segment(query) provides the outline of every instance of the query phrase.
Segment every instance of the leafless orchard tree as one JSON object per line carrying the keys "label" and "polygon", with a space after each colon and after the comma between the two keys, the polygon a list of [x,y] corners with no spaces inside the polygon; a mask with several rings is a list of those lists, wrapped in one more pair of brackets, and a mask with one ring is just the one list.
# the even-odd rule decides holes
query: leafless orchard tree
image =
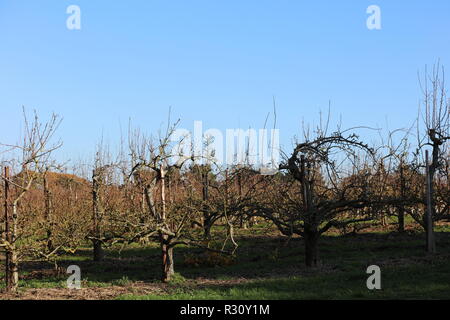
{"label": "leafless orchard tree", "polygon": [[112,218],[114,211],[120,210],[117,205],[111,205],[117,195],[115,192],[120,184],[120,182],[115,176],[118,166],[119,160],[113,161],[108,145],[104,143],[103,140],[97,145],[92,173],[92,229],[89,237],[92,241],[93,245],[93,261],[102,261],[105,253],[101,245],[106,242],[105,231],[102,229],[113,222],[108,220]]}
{"label": "leafless orchard tree", "polygon": [[[179,141],[174,141],[174,134],[178,121],[174,125],[169,125],[163,134],[160,133],[157,139],[148,138],[138,130],[130,131],[129,137],[130,159],[131,170],[128,177],[143,191],[143,197],[145,204],[145,213],[149,218],[141,219],[135,238],[151,238],[158,241],[161,245],[162,269],[162,282],[168,282],[174,274],[174,268],[173,251],[176,246],[182,244],[192,246],[219,253],[228,254],[233,254],[237,246],[233,234],[233,227],[230,221],[230,212],[234,212],[235,208],[229,197],[229,180],[226,169],[221,183],[206,181],[205,174],[211,175],[210,170],[206,170],[204,164],[194,165],[195,161],[209,156],[193,154],[193,146],[186,155],[185,150],[177,149],[186,137],[181,137]],[[209,238],[211,227],[221,218],[225,219],[227,230],[227,236],[221,249],[211,248],[205,238]],[[200,174],[200,184],[201,197],[197,199],[193,178],[197,173],[191,168],[202,168]],[[200,237],[191,227],[200,220],[204,231]],[[233,244],[234,250],[230,252],[224,249],[228,240]],[[188,163],[192,165],[189,170]]]}
{"label": "leafless orchard tree", "polygon": [[[235,227],[240,227],[242,222],[247,219],[247,215],[246,204],[252,202],[258,191],[257,185],[262,182],[261,177],[256,171],[246,166],[226,167],[213,166],[211,164],[194,165],[186,172],[186,176],[189,180],[193,190],[190,200],[190,205],[193,211],[201,211],[200,219],[194,219],[192,223],[203,228],[203,239],[208,246],[212,239],[212,227],[218,224],[223,224],[227,230],[226,239],[230,241],[233,246],[231,253],[235,252],[238,246],[233,236]],[[202,239],[197,239],[198,243]]]}
{"label": "leafless orchard tree", "polygon": [[418,137],[422,137],[419,141],[419,150],[427,147],[431,147],[431,161],[426,164],[427,168],[427,180],[426,185],[428,185],[427,195],[429,199],[427,205],[427,212],[424,216],[424,223],[426,227],[427,239],[427,250],[430,252],[435,252],[435,242],[433,228],[433,222],[441,213],[437,207],[435,189],[436,175],[439,170],[445,170],[445,164],[448,160],[448,151],[450,136],[450,98],[448,98],[445,83],[445,73],[439,62],[433,68],[431,73],[428,72],[427,67],[420,83],[423,95],[423,111],[422,118],[425,128],[425,134],[421,135],[418,127]]}
{"label": "leafless orchard tree", "polygon": [[47,122],[41,122],[36,113],[30,123],[24,110],[24,125],[25,123],[24,135],[22,144],[11,145],[1,144],[12,153],[19,154],[16,162],[11,165],[17,165],[18,172],[14,175],[8,169],[9,165],[5,163],[5,175],[2,177],[5,184],[5,235],[0,241],[0,246],[5,248],[6,254],[6,290],[9,292],[16,292],[18,287],[19,273],[18,269],[19,257],[19,245],[17,241],[20,237],[20,214],[18,207],[20,202],[36,180],[47,165],[46,161],[51,153],[61,146],[60,141],[51,145],[51,141],[61,121],[57,115],[53,114]]}
{"label": "leafless orchard tree", "polygon": [[[318,257],[318,250],[317,245],[319,237],[330,228],[338,224],[354,222],[358,220],[338,221],[334,219],[339,213],[357,208],[363,208],[367,200],[364,193],[355,198],[347,197],[349,188],[360,188],[360,186],[348,186],[343,189],[339,188],[341,176],[338,160],[332,159],[333,154],[337,149],[349,159],[357,156],[357,149],[371,153],[370,147],[358,140],[356,135],[344,136],[341,132],[337,132],[331,136],[323,136],[319,133],[318,137],[312,141],[308,141],[298,144],[289,158],[280,168],[287,170],[300,185],[301,200],[303,207],[301,213],[303,222],[301,234],[305,240],[305,262],[307,266],[316,266]],[[317,186],[321,174],[326,174],[327,181],[321,185],[322,190],[318,190]],[[325,194],[330,192],[334,195],[329,199]]]}
{"label": "leafless orchard tree", "polygon": [[182,219],[176,222],[170,219],[167,201],[167,178],[171,171],[181,169],[186,162],[192,158],[180,154],[177,162],[173,161],[175,156],[172,149],[174,143],[172,137],[178,123],[171,125],[169,120],[169,124],[164,134],[160,134],[158,140],[154,139],[148,138],[137,131],[131,134],[129,143],[131,158],[132,169],[130,175],[133,178],[143,187],[144,195],[148,211],[152,218],[150,228],[147,225],[147,229],[151,232],[146,236],[157,236],[161,245],[162,269],[162,282],[168,282],[174,273],[173,249],[178,243],[181,232],[189,218],[189,210],[185,212]]}
{"label": "leafless orchard tree", "polygon": [[383,225],[388,226],[385,222],[386,218],[395,216],[397,219],[397,231],[401,233],[405,231],[405,220],[406,214],[412,214],[412,208],[416,208],[421,202],[421,193],[414,192],[413,180],[416,176],[417,169],[414,163],[414,158],[410,156],[411,152],[411,145],[410,140],[412,127],[407,128],[397,129],[392,131],[388,131],[386,137],[383,134],[383,130],[379,130],[380,136],[380,141],[376,150],[378,155],[378,163],[382,170],[380,170],[382,187],[384,193],[388,198],[396,200],[394,205],[387,204],[380,210],[384,211],[382,218]]}
{"label": "leafless orchard tree", "polygon": [[[375,157],[374,150],[360,140],[356,134],[348,134],[344,131],[338,130],[331,134],[326,134],[328,125],[324,128],[318,127],[313,138],[305,131],[303,142],[297,143],[292,153],[285,157],[285,161],[280,165],[281,173],[270,178],[263,191],[263,200],[249,206],[254,215],[259,215],[273,222],[283,234],[290,236],[296,234],[301,235],[305,242],[305,262],[307,267],[315,267],[318,262],[318,241],[321,235],[332,227],[341,227],[352,223],[370,220],[372,217],[366,215],[361,217],[361,209],[369,208],[374,205],[373,199],[377,191],[369,186],[374,176]],[[342,214],[351,212],[358,213],[346,219],[342,219]]]}

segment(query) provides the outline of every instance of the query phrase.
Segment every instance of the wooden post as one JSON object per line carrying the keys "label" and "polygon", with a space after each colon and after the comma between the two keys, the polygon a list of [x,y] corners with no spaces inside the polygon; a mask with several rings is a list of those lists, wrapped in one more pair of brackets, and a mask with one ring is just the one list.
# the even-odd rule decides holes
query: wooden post
{"label": "wooden post", "polygon": [[46,171],[43,176],[44,195],[45,211],[45,218],[47,225],[48,223],[47,230],[47,248],[48,252],[52,252],[54,249],[52,237],[53,222],[52,209],[52,195],[49,187],[48,176],[47,178],[48,171]]}
{"label": "wooden post", "polygon": [[[400,173],[400,193],[402,201],[405,199],[405,187],[404,168],[403,155],[400,161],[399,175]],[[405,209],[403,205],[399,205],[401,206],[398,206],[398,231],[400,232],[404,232],[405,230],[405,223],[404,219],[405,213]]]}
{"label": "wooden post", "polygon": [[[11,220],[9,206],[9,177],[10,173],[9,171],[9,167],[4,167],[4,202],[5,224],[5,237],[8,244],[12,244],[11,225]],[[5,271],[6,291],[9,292],[13,291],[12,284],[12,266],[11,268],[12,254],[10,248],[6,247],[5,250]]]}
{"label": "wooden post", "polygon": [[432,178],[430,174],[429,159],[429,154],[427,149],[425,153],[426,159],[426,197],[427,207],[425,219],[426,229],[426,235],[427,253],[435,253],[436,251],[434,235],[433,216],[433,212],[432,205],[433,207],[432,190],[432,182],[433,184]]}
{"label": "wooden post", "polygon": [[206,165],[202,165],[199,167],[200,169],[202,184],[202,199],[203,203],[202,207],[203,215],[203,224],[204,240],[207,241],[207,245],[209,246],[210,236],[210,228],[211,230],[210,221],[209,211],[208,209],[207,202],[209,198],[209,181],[208,179],[209,169]]}
{"label": "wooden post", "polygon": [[92,182],[93,218],[93,237],[94,235],[93,244],[93,261],[102,261],[104,254],[102,246],[102,243],[100,239],[101,235],[100,216],[101,212],[100,205],[100,194],[101,178],[102,180],[101,174],[102,174],[101,170],[97,168],[93,170]]}

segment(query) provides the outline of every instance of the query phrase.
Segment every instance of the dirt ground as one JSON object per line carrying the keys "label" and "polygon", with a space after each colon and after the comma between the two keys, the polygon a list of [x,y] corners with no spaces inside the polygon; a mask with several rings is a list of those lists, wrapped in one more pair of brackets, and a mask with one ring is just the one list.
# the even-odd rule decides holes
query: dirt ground
{"label": "dirt ground", "polygon": [[95,287],[76,289],[53,288],[23,289],[18,293],[13,295],[9,294],[0,294],[0,300],[4,299],[5,300],[108,300],[113,299],[120,295],[132,293],[141,294],[149,294],[163,291],[159,285],[153,284],[142,284],[134,283],[133,285],[127,286]]}
{"label": "dirt ground", "polygon": [[[134,282],[125,286],[91,287],[78,289],[54,288],[41,288],[37,289],[29,288],[23,288],[16,294],[8,294],[0,293],[0,300],[111,300],[121,295],[128,294],[140,295],[157,294],[167,294],[171,287],[161,283],[154,283]],[[195,280],[191,280],[182,286],[194,286],[198,288],[210,286],[231,286],[249,281],[248,279],[244,279],[220,280],[199,278]]]}

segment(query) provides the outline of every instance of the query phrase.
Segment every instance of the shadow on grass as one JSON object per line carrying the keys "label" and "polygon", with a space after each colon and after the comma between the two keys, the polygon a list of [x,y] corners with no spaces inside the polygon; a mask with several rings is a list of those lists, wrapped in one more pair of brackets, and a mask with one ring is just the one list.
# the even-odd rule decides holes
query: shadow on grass
{"label": "shadow on grass", "polygon": [[[305,294],[304,290],[317,293],[320,297],[337,298],[324,292],[340,292],[338,288],[348,288],[347,282],[360,284],[366,277],[365,269],[368,265],[393,260],[400,267],[410,262],[400,260],[412,257],[426,257],[423,247],[424,234],[368,233],[344,236],[324,236],[319,242],[320,258],[324,265],[310,272],[303,265],[304,244],[300,238],[293,238],[288,243],[284,237],[251,236],[241,237],[236,263],[230,266],[202,267],[194,267],[185,263],[184,255],[202,253],[201,249],[194,249],[181,246],[174,249],[175,269],[182,277],[195,281],[199,279],[214,279],[221,280],[241,278],[254,282],[239,285],[225,290],[238,290],[241,285],[245,292],[264,292],[263,297],[271,297],[270,292],[278,292],[282,300],[290,296],[305,298],[309,297],[316,298],[314,294]],[[91,249],[82,249],[73,254],[60,256],[57,264],[64,270],[70,265],[77,265],[81,268],[82,279],[92,286],[103,286],[131,282],[159,282],[161,274],[160,250],[157,244],[145,247],[133,247],[122,250],[112,249],[105,250],[105,259],[101,262],[93,262]],[[20,264],[22,287],[62,287],[68,275],[63,272],[57,273],[49,263],[30,261]],[[450,251],[450,233],[439,233],[438,251]],[[352,287],[354,291],[336,295],[346,297],[359,296],[361,292]],[[322,284],[330,282],[336,285],[332,288]],[[289,280],[272,280],[281,277],[289,278]],[[236,296],[245,293],[237,291]],[[212,287],[203,290],[211,291]]]}

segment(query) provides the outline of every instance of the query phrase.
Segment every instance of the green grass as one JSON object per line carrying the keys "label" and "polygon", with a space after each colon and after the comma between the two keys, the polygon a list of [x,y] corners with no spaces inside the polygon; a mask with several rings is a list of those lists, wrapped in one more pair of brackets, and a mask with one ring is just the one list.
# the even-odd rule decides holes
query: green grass
{"label": "green grass", "polygon": [[[423,235],[372,234],[349,237],[326,237],[321,242],[321,257],[324,265],[312,271],[305,270],[301,264],[302,255],[301,241],[294,241],[293,245],[286,248],[279,248],[279,260],[263,259],[252,262],[247,261],[229,268],[227,272],[237,277],[240,273],[248,276],[250,271],[256,279],[244,283],[235,285],[212,286],[201,288],[191,285],[172,287],[167,295],[122,295],[117,299],[141,300],[178,299],[225,299],[229,300],[254,299],[390,299],[450,299],[450,257],[449,253],[450,249],[449,235],[440,233],[439,254],[431,258],[424,252]],[[367,275],[366,270],[371,263],[381,266],[382,290],[368,290],[366,286]],[[288,273],[289,268],[301,275],[283,276],[283,273]],[[266,247],[270,248],[275,245],[267,240]],[[245,246],[258,240],[243,241]],[[265,279],[265,273],[274,273]],[[231,281],[233,276],[223,277]]]}
{"label": "green grass", "polygon": [[[161,296],[155,295],[138,296],[129,294],[121,296],[117,299],[138,300],[152,300],[165,299],[176,300],[183,299],[208,300],[212,299],[243,300],[247,299],[256,300],[267,299],[271,300],[284,299],[304,299],[308,300],[313,299],[437,299],[450,297],[450,277],[447,263],[427,268],[415,266],[396,269],[390,268],[382,269],[382,290],[369,291],[365,286],[366,276],[363,272],[354,272],[303,277],[296,276],[287,278],[268,279],[256,281],[228,288],[216,288],[194,289],[182,288],[174,289],[170,295]],[[437,282],[436,275],[441,276]]]}
{"label": "green grass", "polygon": [[[412,231],[404,234],[376,232],[342,236],[331,233],[321,239],[319,244],[321,265],[311,271],[303,266],[303,240],[294,237],[288,244],[287,239],[268,229],[268,225],[264,224],[249,230],[239,230],[237,258],[234,264],[229,266],[199,267],[188,265],[184,262],[184,256],[200,254],[201,250],[181,246],[175,248],[175,275],[171,283],[164,285],[159,284],[161,266],[159,247],[155,244],[144,246],[133,245],[122,250],[115,248],[107,249],[105,260],[99,263],[91,261],[91,250],[87,248],[72,254],[66,254],[58,258],[58,265],[65,268],[73,264],[79,265],[82,272],[82,287],[105,288],[116,286],[130,289],[128,294],[117,295],[117,299],[157,300],[162,299],[339,299],[450,299],[450,229],[444,226],[438,226],[437,243],[438,253],[431,258],[424,250],[424,234]],[[51,264],[34,261],[26,261],[20,265],[21,277],[20,284],[22,292],[30,288],[65,288],[68,275],[53,273]],[[382,274],[382,290],[369,291],[366,286],[366,268],[371,264],[380,265]],[[133,286],[136,282],[162,289],[150,294],[135,293]]]}

